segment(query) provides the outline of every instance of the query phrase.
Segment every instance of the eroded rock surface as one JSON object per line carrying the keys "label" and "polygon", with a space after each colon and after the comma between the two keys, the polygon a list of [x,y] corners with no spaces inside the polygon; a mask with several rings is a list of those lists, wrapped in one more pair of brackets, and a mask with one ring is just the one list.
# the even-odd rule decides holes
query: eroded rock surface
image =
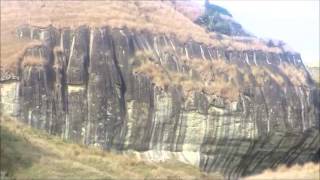
{"label": "eroded rock surface", "polygon": [[[149,159],[161,160],[175,156],[182,161],[196,165],[208,172],[219,171],[229,178],[233,178],[258,172],[283,163],[290,164],[313,160],[320,147],[319,140],[319,93],[306,71],[299,54],[284,52],[278,54],[260,51],[235,51],[211,47],[192,41],[185,43],[180,42],[174,37],[124,29],[112,29],[108,27],[94,28],[83,26],[73,30],[68,28],[58,29],[53,27],[43,28],[28,26],[22,26],[17,30],[19,38],[39,39],[43,45],[28,49],[24,56],[34,56],[46,62],[40,65],[20,65],[18,70],[19,78],[9,81],[5,78],[1,83],[1,112],[13,115],[32,126],[60,136],[78,143],[99,146],[105,149],[128,150],[136,150]],[[192,85],[202,81],[204,85],[218,83],[217,79],[223,79],[221,86],[232,84],[237,90],[234,95],[223,91],[210,91],[211,89],[191,87],[175,83],[173,73],[189,79]],[[139,68],[147,62],[162,69],[161,74],[169,74],[172,83],[164,83]],[[284,65],[304,73],[304,83],[297,84],[280,68]],[[226,64],[240,70],[233,76],[227,72],[220,71],[215,74],[209,73],[219,66],[217,62]],[[211,71],[200,71],[192,62],[212,62]],[[261,75],[253,72],[264,69]]]}

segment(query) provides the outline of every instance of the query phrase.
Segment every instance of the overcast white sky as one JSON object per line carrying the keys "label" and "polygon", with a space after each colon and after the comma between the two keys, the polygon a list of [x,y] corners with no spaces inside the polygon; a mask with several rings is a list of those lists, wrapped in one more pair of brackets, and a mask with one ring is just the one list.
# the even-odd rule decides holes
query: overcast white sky
{"label": "overcast white sky", "polygon": [[227,8],[233,16],[245,29],[259,37],[272,38],[282,40],[291,46],[295,50],[301,53],[302,58],[305,63],[309,65],[315,65],[319,66],[319,40],[319,0],[211,0],[209,1],[215,4]]}

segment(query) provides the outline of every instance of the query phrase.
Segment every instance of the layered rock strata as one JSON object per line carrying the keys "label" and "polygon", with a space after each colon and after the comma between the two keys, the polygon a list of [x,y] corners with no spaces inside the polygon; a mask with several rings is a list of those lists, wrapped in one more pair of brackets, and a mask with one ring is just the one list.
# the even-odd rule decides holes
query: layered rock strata
{"label": "layered rock strata", "polygon": [[[283,51],[281,53],[265,52],[260,50],[238,51],[212,47],[193,41],[181,42],[173,36],[157,35],[147,32],[124,29],[113,29],[108,27],[94,28],[83,26],[75,29],[65,28],[22,26],[17,29],[18,38],[40,40],[43,44],[27,48],[20,60],[17,72],[1,81],[1,112],[15,116],[31,126],[79,143],[98,146],[102,148],[122,151],[135,150],[150,159],[159,160],[176,156],[179,160],[199,166],[203,170],[209,172],[219,171],[229,179],[258,172],[282,163],[291,164],[314,160],[319,152],[319,93],[304,67],[300,55]],[[215,79],[223,79],[220,85],[233,84],[237,90],[232,97],[206,89],[189,88],[175,83],[162,84],[149,74],[136,69],[148,62],[162,69],[161,73],[173,78],[172,74],[177,74],[189,78],[192,83],[201,82],[205,84],[216,83]],[[211,62],[221,62],[242,71],[234,76],[222,71],[215,74],[200,71],[191,64],[199,61],[204,63]],[[305,82],[297,85],[280,67],[284,65],[304,73]],[[22,63],[29,56],[40,59],[43,63],[30,65]],[[254,70],[264,69],[263,73],[258,77]],[[211,66],[213,72],[217,66]],[[281,78],[280,84],[276,77]],[[270,76],[267,72],[276,76]]]}

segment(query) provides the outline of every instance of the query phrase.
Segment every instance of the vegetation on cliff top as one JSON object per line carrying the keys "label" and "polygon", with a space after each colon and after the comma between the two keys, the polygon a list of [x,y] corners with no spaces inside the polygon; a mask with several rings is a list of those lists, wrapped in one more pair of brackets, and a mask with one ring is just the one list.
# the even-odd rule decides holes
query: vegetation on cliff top
{"label": "vegetation on cliff top", "polygon": [[[1,1],[1,69],[13,72],[16,71],[19,60],[25,49],[39,42],[29,41],[25,39],[17,39],[15,30],[18,26],[26,23],[37,26],[45,26],[52,25],[58,28],[69,27],[77,27],[84,24],[93,27],[97,26],[126,27],[137,30],[148,30],[153,33],[164,33],[170,35],[174,34],[180,41],[185,41],[191,38],[196,41],[217,46],[222,46],[226,49],[231,50],[261,49],[265,51],[274,51],[276,47],[269,48],[257,38],[243,37],[233,37],[222,35],[218,38],[216,33],[207,32],[201,27],[193,22],[197,18],[204,12],[203,6],[197,5],[192,1],[181,2],[177,1],[170,1],[166,2],[158,1],[88,1],[84,2],[62,1],[48,1],[44,2],[36,1],[20,1],[6,2]],[[234,65],[221,61],[205,62],[200,60],[196,61],[184,62],[185,57],[179,57],[180,63],[188,66],[193,70],[191,74],[173,73],[166,69],[160,64],[154,64],[154,62],[145,61],[133,70],[137,73],[143,73],[149,76],[153,80],[155,84],[161,87],[165,87],[170,84],[182,86],[186,92],[195,90],[202,91],[208,94],[215,94],[235,101],[242,90],[243,84],[254,86],[262,86],[266,81],[271,80],[282,86],[289,80],[289,84],[297,86],[302,86],[307,85],[306,74],[303,69],[298,69],[290,64],[283,64],[274,71],[262,66],[252,66],[247,69],[243,68],[239,68]],[[21,66],[34,66],[42,63],[41,59],[31,58],[24,58]],[[148,56],[148,52],[142,52],[143,56]]]}
{"label": "vegetation on cliff top", "polygon": [[166,89],[170,86],[180,86],[184,91],[184,95],[189,96],[195,91],[211,95],[216,95],[220,97],[225,98],[231,101],[237,101],[240,93],[244,91],[244,88],[252,86],[255,87],[263,86],[271,81],[274,82],[281,87],[289,85],[300,86],[307,86],[308,79],[307,72],[300,68],[299,69],[287,63],[283,63],[274,69],[263,66],[249,66],[241,68],[238,68],[236,64],[228,63],[224,60],[218,59],[210,61],[205,61],[201,59],[189,59],[186,57],[180,57],[180,64],[190,70],[185,73],[182,69],[179,72],[168,69],[161,65],[154,62],[153,60],[152,52],[142,51],[138,51],[132,61],[133,69],[133,73],[143,74],[149,77],[156,86]]}
{"label": "vegetation on cliff top", "polygon": [[[51,25],[58,28],[67,27],[75,28],[81,25],[87,25],[93,27],[107,26],[116,27],[127,27],[130,29],[143,30],[147,30],[153,33],[164,33],[168,35],[174,35],[182,41],[186,41],[192,39],[196,41],[215,46],[241,50],[254,49],[258,49],[266,51],[279,52],[278,48],[270,48],[263,42],[258,39],[252,39],[244,41],[240,38],[226,36],[222,35],[218,38],[216,33],[209,33],[203,28],[196,24],[189,18],[184,14],[179,11],[183,9],[184,4],[180,4],[179,8],[175,9],[172,3],[159,1],[1,1],[1,66],[8,69],[15,59],[15,53],[21,51],[22,47],[29,43],[28,41],[18,41],[16,37],[16,29],[19,25],[26,24],[43,27]],[[195,12],[202,12],[197,10],[199,6],[192,9]],[[190,9],[185,9],[184,13],[190,10]]]}

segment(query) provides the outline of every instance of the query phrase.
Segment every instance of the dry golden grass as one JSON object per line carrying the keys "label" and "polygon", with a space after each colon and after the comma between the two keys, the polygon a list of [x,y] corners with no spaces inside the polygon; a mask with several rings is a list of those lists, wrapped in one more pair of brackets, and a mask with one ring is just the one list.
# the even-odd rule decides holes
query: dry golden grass
{"label": "dry golden grass", "polygon": [[182,88],[186,95],[187,94],[192,91],[201,91],[203,86],[203,85],[200,81],[196,81],[192,80],[190,76],[182,73],[174,72],[166,70],[163,66],[154,62],[148,60],[149,57],[146,57],[144,53],[136,53],[136,58],[140,59],[138,64],[134,69],[133,72],[139,74],[143,74],[150,78],[150,79],[157,87],[161,87],[163,89],[167,89],[170,85],[183,87]]}
{"label": "dry golden grass", "polygon": [[160,163],[147,162],[140,159],[133,155],[123,155],[105,151],[92,147],[87,147],[62,140],[58,137],[52,136],[38,130],[33,129],[11,118],[0,116],[1,120],[1,129],[0,133],[1,137],[1,162],[0,170],[8,172],[10,176],[16,179],[107,179],[196,179],[224,179],[219,174],[208,175],[201,172],[195,167],[178,162],[174,160]]}
{"label": "dry golden grass", "polygon": [[1,64],[10,61],[10,57],[20,50],[28,42],[22,41],[16,41],[15,32],[16,27],[23,24],[29,24],[42,27],[50,25],[57,27],[70,27],[74,28],[84,24],[92,27],[101,26],[121,27],[125,26],[132,29],[142,30],[143,29],[156,33],[174,34],[182,41],[186,41],[192,38],[196,41],[204,43],[209,45],[216,46],[230,47],[236,49],[239,47],[242,49],[262,49],[266,51],[274,51],[274,49],[267,48],[261,41],[252,41],[248,43],[239,42],[240,40],[235,44],[233,38],[224,35],[224,41],[215,39],[216,33],[208,33],[201,27],[192,22],[193,21],[184,15],[199,13],[202,11],[200,6],[188,6],[194,2],[183,2],[177,1],[177,6],[182,14],[175,10],[171,2],[153,1],[1,1]]}
{"label": "dry golden grass", "polygon": [[237,101],[240,93],[239,88],[235,85],[231,83],[227,82],[229,83],[220,84],[219,82],[211,82],[205,87],[205,91],[209,94],[215,94],[219,96],[227,99],[231,101]]}
{"label": "dry golden grass", "polygon": [[151,78],[151,81],[157,85],[159,87],[165,88],[165,89],[169,86],[170,82],[168,74],[166,73],[164,68],[160,65],[156,64],[152,62],[145,62],[138,67],[134,69],[134,73],[143,74],[144,74],[150,78]]}
{"label": "dry golden grass", "polygon": [[29,56],[25,56],[23,59],[22,64],[21,62],[22,67],[28,66],[32,66],[43,65],[45,61],[41,59],[38,57]]}
{"label": "dry golden grass", "polygon": [[[185,57],[181,57],[180,63],[186,65],[191,69],[188,75],[180,72],[175,72],[167,70],[160,65],[148,60],[151,55],[147,57],[145,55],[149,53],[143,53],[138,53],[140,62],[140,64],[136,66],[134,71],[137,73],[141,73],[147,75],[154,83],[157,86],[165,88],[170,85],[181,86],[186,96],[187,95],[195,91],[218,96],[234,101],[238,99],[239,95],[246,86],[264,86],[266,82],[273,81],[281,87],[287,85],[287,83],[284,76],[288,77],[291,83],[296,86],[307,86],[306,72],[301,69],[299,69],[292,65],[287,64],[283,64],[278,67],[280,69],[273,70],[266,66],[251,66],[248,68],[239,68],[236,64],[228,63],[224,60],[218,59],[212,61],[208,61],[200,59],[191,59],[187,60]],[[196,80],[191,74],[196,73]]]}
{"label": "dry golden grass", "polygon": [[291,64],[286,63],[282,63],[279,67],[279,68],[289,79],[292,84],[296,86],[308,86],[307,83],[307,72],[303,69],[299,69],[293,65]]}
{"label": "dry golden grass", "polygon": [[[194,92],[203,92],[212,95],[217,95],[221,97],[226,98],[232,101],[238,100],[237,99],[241,90],[240,83],[235,83],[237,76],[242,75],[235,64],[228,64],[222,60],[207,61],[198,59],[184,60],[182,57],[181,63],[188,65],[191,69],[189,73],[176,72],[167,70],[162,66],[146,59],[150,58],[141,55],[144,54],[137,53],[140,62],[134,69],[134,73],[143,74],[150,78],[153,83],[157,86],[166,89],[169,85],[173,86],[182,87],[183,92],[187,96]],[[196,73],[196,76],[194,78],[190,73]]]}
{"label": "dry golden grass", "polygon": [[240,71],[235,64],[228,64],[223,60],[218,59],[213,61],[208,61],[193,59],[191,62],[191,67],[197,71],[200,75],[202,81],[204,81],[204,91],[208,94],[216,94],[222,97],[227,98],[231,100],[237,100],[238,96],[239,96],[240,90],[239,84],[235,84],[236,80],[237,82],[237,77],[241,75]]}
{"label": "dry golden grass", "polygon": [[34,40],[27,40],[23,39],[20,41],[14,40],[9,37],[6,36],[2,38],[2,36],[1,35],[1,40],[2,42],[3,38],[10,42],[2,44],[1,45],[1,56],[0,67],[9,71],[15,71],[17,68],[18,63],[19,63],[24,59],[22,59],[27,49],[37,46],[40,46],[42,43],[40,41]]}
{"label": "dry golden grass", "polygon": [[319,180],[320,178],[320,165],[315,163],[310,162],[303,165],[297,165],[297,164],[291,167],[286,167],[288,166],[283,165],[279,167],[275,170],[265,170],[263,173],[256,175],[244,178],[246,180]]}
{"label": "dry golden grass", "polygon": [[256,80],[257,84],[260,86],[262,86],[265,82],[267,79],[267,75],[265,70],[259,67],[253,66],[252,68],[251,66],[251,71]]}
{"label": "dry golden grass", "polygon": [[266,81],[271,80],[275,81],[279,86],[283,86],[285,84],[285,80],[284,79],[279,73],[275,73],[271,71],[271,70],[266,67],[262,66],[263,67],[251,66],[251,70],[252,74],[255,79],[258,86],[262,86]]}
{"label": "dry golden grass", "polygon": [[[226,47],[239,50],[257,49],[274,52],[279,52],[279,49],[269,48],[259,39],[253,38],[231,37],[222,35],[222,40],[218,40],[215,33],[208,33],[203,29],[191,21],[204,11],[199,4],[192,1],[79,1],[1,1],[1,62],[0,66],[5,69],[12,70],[16,69],[17,61],[26,48],[38,44],[24,39],[20,40],[16,39],[15,30],[17,26],[25,23],[38,26],[45,26],[52,25],[56,27],[69,27],[74,28],[84,24],[93,27],[99,26],[126,27],[138,30],[148,30],[154,33],[174,34],[181,41],[186,41],[191,38],[199,42],[214,46]],[[200,81],[191,78],[187,78],[188,75],[170,72],[161,66],[153,62],[149,62],[153,52],[145,52],[136,52],[137,59],[146,59],[137,63],[134,68],[136,73],[143,73],[150,77],[154,83],[161,87],[166,88],[170,84],[182,86],[186,92],[195,91],[203,91],[209,94],[216,94],[220,96],[236,99],[241,89],[241,82],[238,82],[238,76],[243,76],[245,83],[250,84],[251,82],[248,72],[242,72],[236,65],[228,64],[222,60],[212,61],[213,62],[198,60],[184,60],[181,56],[182,62],[190,66],[196,73],[200,74]],[[266,80],[271,79],[275,80],[279,85],[283,85],[284,81],[280,75],[276,74],[265,68],[253,67],[252,72],[259,85],[263,85]],[[302,85],[306,82],[304,72],[295,68],[290,65],[284,65],[279,68],[289,77],[293,84],[298,85]],[[34,65],[42,62],[38,59],[24,61],[23,65]]]}

